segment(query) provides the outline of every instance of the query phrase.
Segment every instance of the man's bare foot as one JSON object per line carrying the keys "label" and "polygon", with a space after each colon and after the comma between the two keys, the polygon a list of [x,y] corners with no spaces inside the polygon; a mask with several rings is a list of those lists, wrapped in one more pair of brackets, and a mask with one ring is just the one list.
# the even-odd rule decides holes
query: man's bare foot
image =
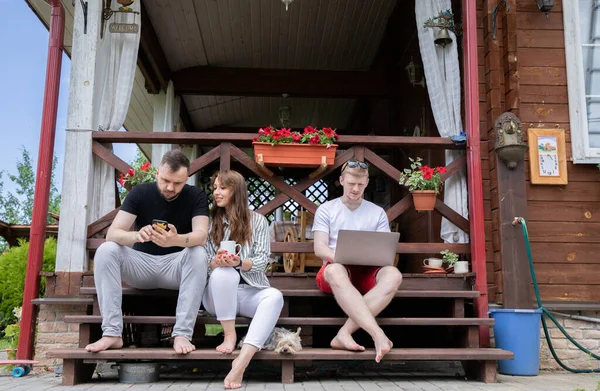
{"label": "man's bare foot", "polygon": [[374,339],[375,346],[376,352],[376,356],[375,360],[378,364],[383,358],[392,348],[393,344],[382,331]]}
{"label": "man's bare foot", "polygon": [[109,349],[120,349],[123,345],[123,341],[121,337],[104,336],[99,340],[92,344],[88,344],[85,348],[86,351],[91,352],[96,352],[103,351]]}
{"label": "man's bare foot", "polygon": [[241,388],[241,384],[244,372],[246,368],[242,363],[241,364],[237,358],[232,362],[232,368],[224,380],[224,389],[237,389]]}
{"label": "man's bare foot", "polygon": [[358,344],[354,340],[351,335],[347,334],[342,334],[338,333],[335,338],[331,341],[330,346],[334,349],[342,350],[357,351],[364,351],[365,347]]}
{"label": "man's bare foot", "polygon": [[232,353],[235,348],[236,340],[237,338],[236,333],[232,333],[228,334],[225,334],[224,338],[224,342],[216,348],[217,351],[228,354]]}
{"label": "man's bare foot", "polygon": [[174,339],[173,347],[177,354],[187,354],[195,350],[196,349],[195,347],[186,337],[182,336],[176,336]]}

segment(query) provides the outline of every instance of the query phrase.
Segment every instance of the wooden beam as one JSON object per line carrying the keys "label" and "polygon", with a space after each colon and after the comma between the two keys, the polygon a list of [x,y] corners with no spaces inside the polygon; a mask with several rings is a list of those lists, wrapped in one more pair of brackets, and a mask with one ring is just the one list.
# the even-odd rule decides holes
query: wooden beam
{"label": "wooden beam", "polygon": [[231,150],[232,144],[229,142],[225,142],[221,144],[220,149],[220,170],[223,171],[228,170],[230,169],[231,159]]}
{"label": "wooden beam", "polygon": [[310,212],[314,215],[316,213],[317,205],[293,187],[288,184],[278,177],[267,175],[254,160],[238,148],[232,145],[230,152],[232,157],[236,159],[240,163],[253,172],[253,173],[272,184],[276,189],[284,193]]}
{"label": "wooden beam", "polygon": [[111,225],[118,212],[121,208],[116,208],[88,226],[88,230],[87,234],[88,238],[92,237]]}
{"label": "wooden beam", "polygon": [[217,146],[208,152],[204,154],[190,163],[189,176],[190,176],[196,173],[201,169],[207,165],[211,163],[217,159],[221,156],[221,147]]}
{"label": "wooden beam", "polygon": [[450,222],[460,229],[464,231],[465,233],[469,233],[470,228],[470,224],[468,220],[458,213],[452,209],[439,199],[436,199],[435,210],[437,211]]}
{"label": "wooden beam", "polygon": [[[292,187],[301,192],[309,188],[313,184],[336,170],[348,160],[350,160],[354,155],[354,149],[351,148],[337,156],[333,164],[326,169],[326,170],[311,178],[305,178]],[[257,212],[266,215],[285,203],[291,198],[284,193],[279,193],[277,196],[257,210]]]}
{"label": "wooden beam", "polygon": [[149,93],[156,94],[161,90],[166,91],[168,83],[170,79],[171,72],[169,66],[150,19],[143,3],[141,5],[141,25],[140,40],[137,63],[146,81],[146,88]]}
{"label": "wooden beam", "polygon": [[[93,132],[93,139],[102,143],[141,143],[158,144],[162,143],[171,144],[191,144],[216,145],[226,141],[231,142],[237,146],[250,146],[256,134],[230,133],[205,133],[169,132],[115,132]],[[339,137],[338,146],[346,148],[355,145],[361,145],[367,147],[385,147],[392,148],[396,147],[465,150],[465,146],[458,146],[448,138],[438,137],[416,137],[394,136],[366,136],[344,135]]]}
{"label": "wooden beam", "polygon": [[116,169],[123,174],[127,174],[128,170],[132,168],[132,167],[117,156],[111,151],[98,142],[93,140],[92,147],[92,152],[111,166]]}
{"label": "wooden beam", "polygon": [[[398,243],[397,249],[397,253],[404,254],[421,254],[438,253],[443,250],[448,249],[457,254],[470,254],[470,248],[469,244],[432,243],[427,243],[413,242],[411,243]],[[288,253],[292,252],[299,253],[310,253],[314,252],[314,243],[310,242],[271,242],[271,253]],[[87,239],[87,248],[90,250],[96,250],[101,244],[105,242],[105,239],[96,238],[94,239]]]}
{"label": "wooden beam", "polygon": [[398,86],[396,73],[391,73],[363,71],[340,71],[256,68],[235,68],[204,66],[197,66],[180,70],[171,75],[177,94],[188,95],[260,96],[275,96],[280,97],[282,93],[287,93],[294,97],[329,98],[388,98],[402,93]]}

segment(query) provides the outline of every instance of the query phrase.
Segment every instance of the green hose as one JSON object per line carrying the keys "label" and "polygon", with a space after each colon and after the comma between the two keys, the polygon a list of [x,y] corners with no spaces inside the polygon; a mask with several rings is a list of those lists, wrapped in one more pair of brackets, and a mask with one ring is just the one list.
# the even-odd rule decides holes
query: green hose
{"label": "green hose", "polygon": [[600,356],[596,355],[573,339],[549,311],[543,308],[541,300],[533,264],[532,256],[526,223],[524,218],[520,217],[515,217],[513,225],[517,223],[521,224],[526,247],[530,271],[535,292],[538,308],[543,311],[541,319],[546,340],[551,353],[553,357],[560,366],[566,370],[575,373],[600,373],[600,368],[596,369],[576,369],[569,367],[560,360],[553,347],[546,323],[545,315],[549,318],[570,342],[588,355],[600,361]]}

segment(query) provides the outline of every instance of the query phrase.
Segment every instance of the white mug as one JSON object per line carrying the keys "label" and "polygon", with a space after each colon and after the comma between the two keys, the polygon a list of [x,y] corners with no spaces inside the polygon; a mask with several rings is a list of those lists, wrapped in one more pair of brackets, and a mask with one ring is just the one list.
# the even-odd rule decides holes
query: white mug
{"label": "white mug", "polygon": [[436,258],[428,258],[423,260],[423,265],[427,266],[436,267],[442,267],[443,261],[442,259]]}
{"label": "white mug", "polygon": [[[220,249],[222,250],[226,250],[228,254],[232,254],[239,255],[242,246],[234,241],[228,240],[224,241],[221,241],[220,245]],[[238,248],[239,245],[239,250]]]}
{"label": "white mug", "polygon": [[469,271],[469,262],[467,261],[459,261],[455,263],[454,268],[454,273],[457,274],[468,273]]}

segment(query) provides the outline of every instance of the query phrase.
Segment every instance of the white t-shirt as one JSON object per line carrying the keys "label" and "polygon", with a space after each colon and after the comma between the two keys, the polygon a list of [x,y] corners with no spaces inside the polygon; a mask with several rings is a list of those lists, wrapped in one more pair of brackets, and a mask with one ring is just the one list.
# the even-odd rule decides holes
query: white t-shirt
{"label": "white t-shirt", "polygon": [[329,234],[329,248],[335,252],[339,230],[354,230],[367,231],[390,232],[389,222],[386,213],[382,208],[371,202],[363,199],[360,206],[353,211],[347,208],[339,197],[335,199],[328,201],[318,207],[313,221],[312,231],[321,231]]}

